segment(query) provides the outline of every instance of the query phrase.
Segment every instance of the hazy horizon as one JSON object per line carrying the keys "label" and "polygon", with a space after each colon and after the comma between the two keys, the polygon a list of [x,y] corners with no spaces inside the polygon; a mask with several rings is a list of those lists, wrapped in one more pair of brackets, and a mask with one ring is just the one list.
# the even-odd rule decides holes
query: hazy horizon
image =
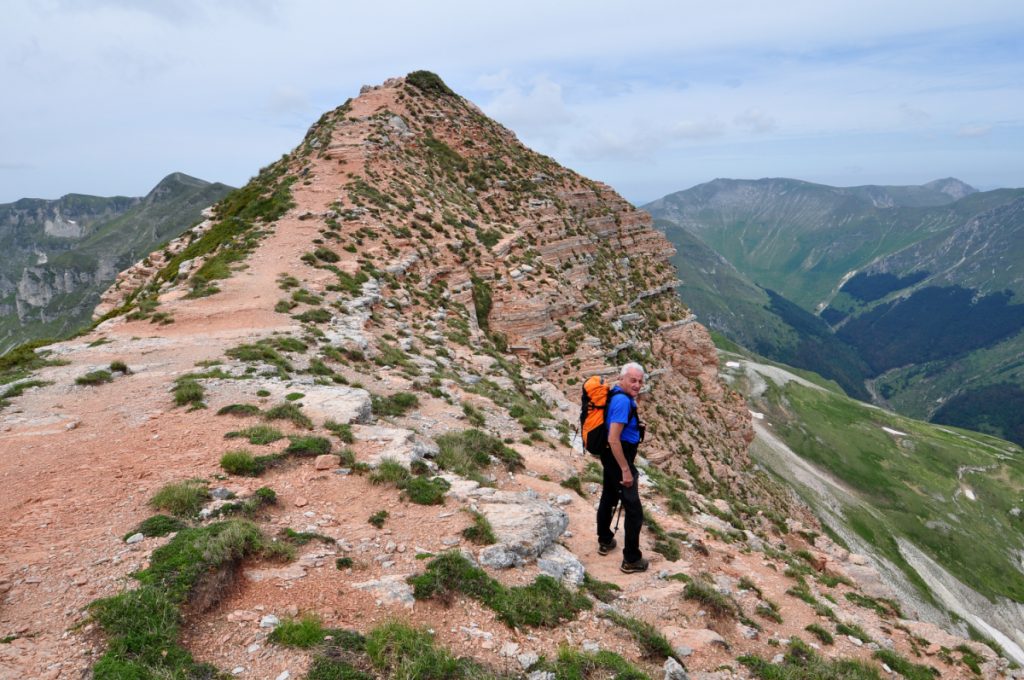
{"label": "hazy horizon", "polygon": [[7,86],[6,106],[0,109],[0,204],[23,198],[56,198],[64,194],[143,195],[171,171],[240,186],[263,166],[291,150],[321,113],[357,95],[360,87],[419,69],[430,69],[535,149],[592,178],[608,183],[637,205],[721,177],[737,178],[787,177],[836,186],[917,185],[950,175],[980,189],[1024,186],[1024,119],[1024,51],[1017,36],[1024,6],[991,0],[936,10],[934,3],[818,2],[792,0],[777,7],[746,1],[711,7],[696,3],[530,3],[482,8],[453,3],[390,3],[386,17],[374,6],[347,6],[311,0],[290,3],[233,1],[210,6],[197,0],[171,0],[158,4],[124,0],[17,0],[6,7],[0,31],[0,71]]}

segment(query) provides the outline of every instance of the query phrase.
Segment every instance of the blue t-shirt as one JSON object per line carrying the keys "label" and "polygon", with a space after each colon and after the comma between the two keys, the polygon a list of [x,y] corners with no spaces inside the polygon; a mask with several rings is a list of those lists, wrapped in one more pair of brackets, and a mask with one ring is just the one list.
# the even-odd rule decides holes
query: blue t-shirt
{"label": "blue t-shirt", "polygon": [[607,419],[609,423],[625,423],[620,437],[621,441],[629,443],[639,443],[640,439],[639,424],[637,417],[630,418],[631,413],[636,406],[635,401],[627,394],[617,391],[612,394],[609,406]]}

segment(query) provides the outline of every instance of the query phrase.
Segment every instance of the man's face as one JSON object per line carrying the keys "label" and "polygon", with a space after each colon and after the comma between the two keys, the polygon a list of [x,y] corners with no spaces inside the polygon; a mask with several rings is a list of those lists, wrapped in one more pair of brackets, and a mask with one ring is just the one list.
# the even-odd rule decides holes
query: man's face
{"label": "man's face", "polygon": [[636,398],[643,386],[644,382],[643,372],[634,369],[630,369],[620,379],[619,384],[621,389],[631,397]]}

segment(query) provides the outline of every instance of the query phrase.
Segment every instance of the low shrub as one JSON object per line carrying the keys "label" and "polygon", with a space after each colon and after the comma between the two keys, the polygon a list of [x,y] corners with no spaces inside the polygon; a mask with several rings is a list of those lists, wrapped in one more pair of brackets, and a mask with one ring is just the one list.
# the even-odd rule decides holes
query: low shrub
{"label": "low shrub", "polygon": [[368,523],[369,523],[379,529],[382,528],[389,515],[388,511],[384,510],[380,510],[372,514],[368,519]]}

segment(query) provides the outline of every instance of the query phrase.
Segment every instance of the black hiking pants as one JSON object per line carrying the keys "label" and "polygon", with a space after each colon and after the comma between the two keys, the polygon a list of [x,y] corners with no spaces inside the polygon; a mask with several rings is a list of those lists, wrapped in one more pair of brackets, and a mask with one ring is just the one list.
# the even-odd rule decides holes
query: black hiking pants
{"label": "black hiking pants", "polygon": [[614,537],[611,526],[617,503],[622,502],[624,517],[624,530],[623,559],[627,562],[634,562],[642,558],[642,553],[639,547],[639,536],[643,521],[643,513],[638,488],[638,472],[634,462],[637,452],[637,444],[622,442],[622,448],[633,478],[633,483],[629,488],[622,486],[622,472],[609,447],[602,453],[601,460],[603,468],[603,488],[597,512],[597,528],[598,540],[602,543],[609,543]]}

